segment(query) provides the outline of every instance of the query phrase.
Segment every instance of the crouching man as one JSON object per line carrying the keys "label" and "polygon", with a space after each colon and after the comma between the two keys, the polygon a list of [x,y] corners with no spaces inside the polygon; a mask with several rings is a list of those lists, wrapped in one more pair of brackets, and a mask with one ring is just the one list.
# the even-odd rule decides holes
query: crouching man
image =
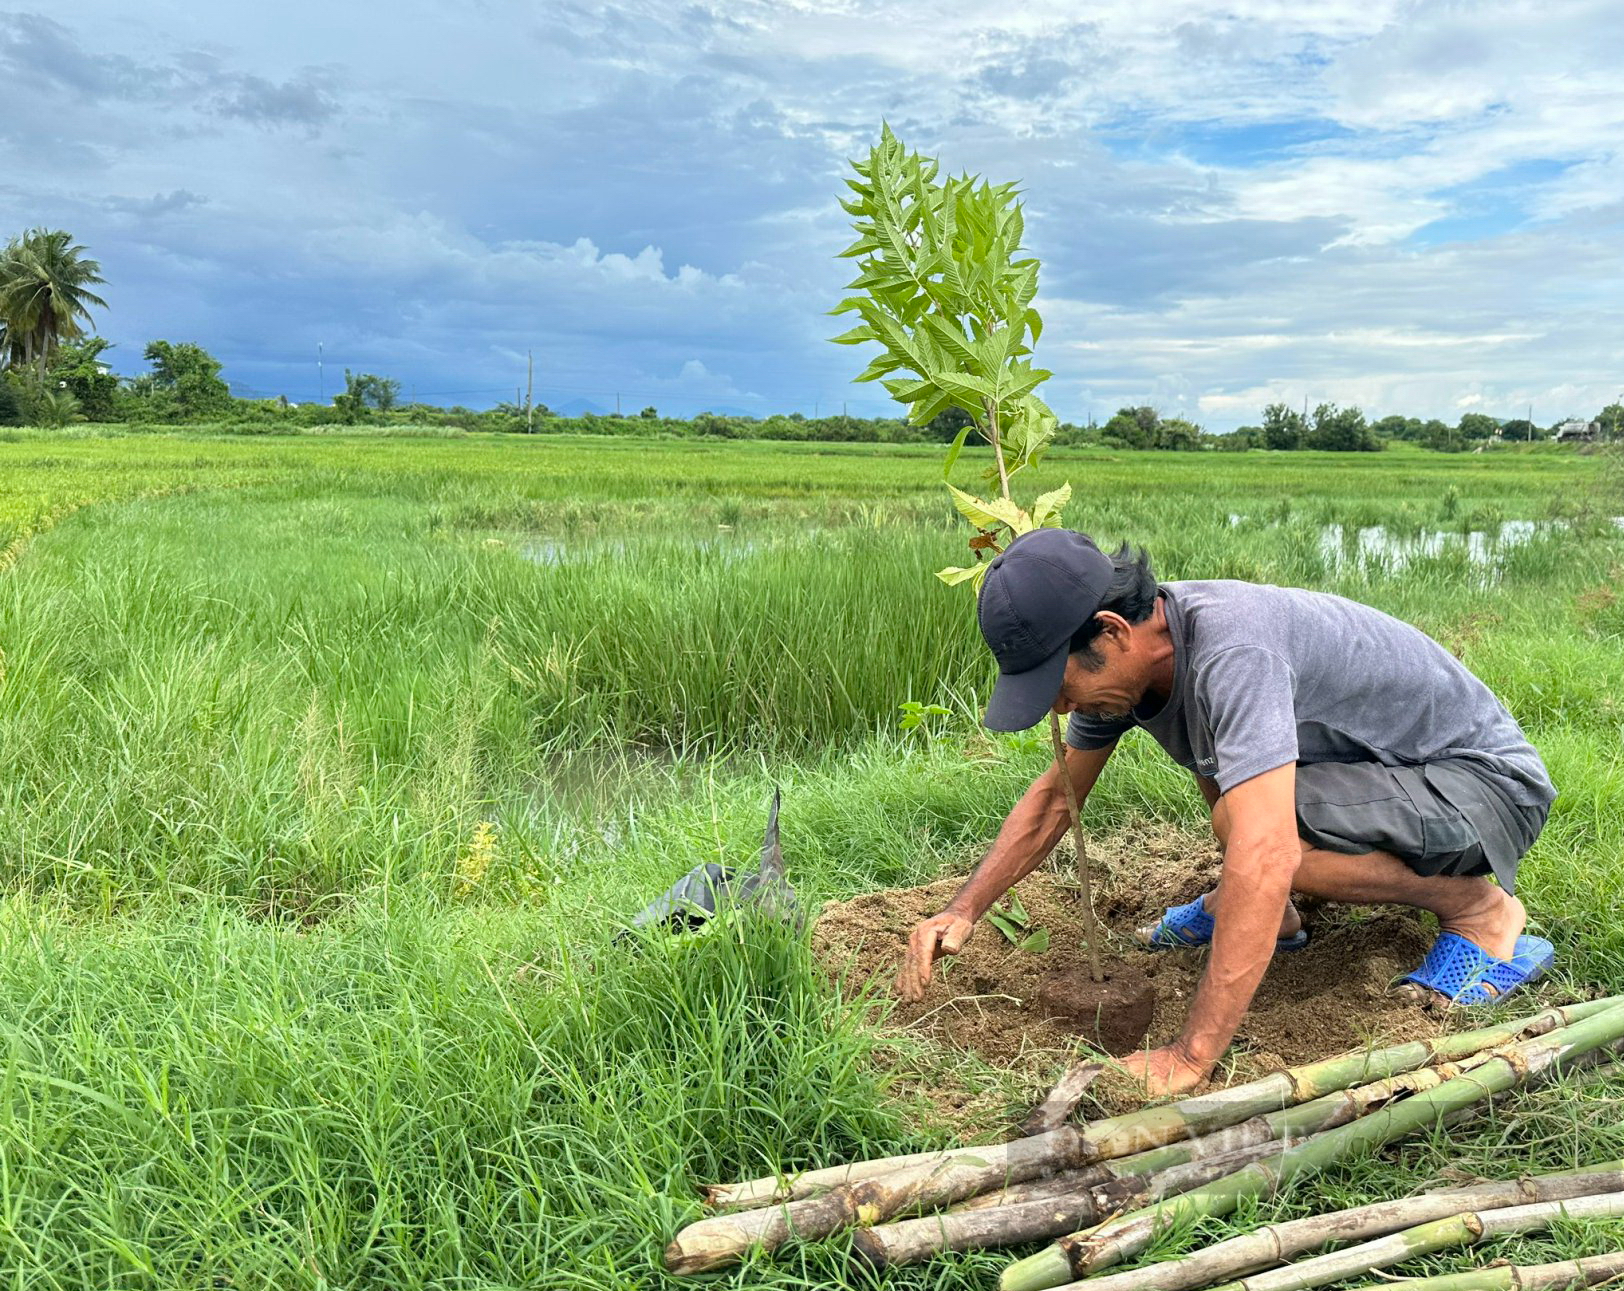
{"label": "crouching man", "polygon": [[[1067,765],[1080,802],[1087,798],[1123,733],[1138,725],[1196,777],[1224,855],[1218,886],[1137,933],[1154,950],[1211,945],[1209,962],[1179,1040],[1164,1048],[1132,1055],[1125,1061],[1155,1096],[1181,1093],[1204,1081],[1234,1036],[1274,953],[1307,945],[1292,893],[1356,904],[1394,903],[1432,911],[1442,931],[1422,963],[1406,978],[1456,1004],[1493,1001],[1543,973],[1554,958],[1550,942],[1524,935],[1525,910],[1513,893],[1518,864],[1542,829],[1555,793],[1540,757],[1502,703],[1456,658],[1419,630],[1360,603],[1322,593],[1234,581],[1156,582],[1144,552],[1106,555],[1084,534],[1050,529],[1022,535],[990,564],[979,598],[978,622],[1000,671],[984,723],[997,731],[1023,730],[1055,712],[1069,715]],[[1069,826],[1064,789],[1051,766],[1014,805],[989,852],[945,910],[915,926],[897,986],[904,999],[922,998],[937,955],[957,953],[989,907],[1047,856]]]}

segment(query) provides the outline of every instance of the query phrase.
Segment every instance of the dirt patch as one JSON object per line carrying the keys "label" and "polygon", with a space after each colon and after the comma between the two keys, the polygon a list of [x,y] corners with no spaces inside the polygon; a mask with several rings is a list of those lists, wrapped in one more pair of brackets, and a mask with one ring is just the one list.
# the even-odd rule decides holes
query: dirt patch
{"label": "dirt patch", "polygon": [[1114,1055],[1123,1055],[1141,1046],[1155,1014],[1156,992],[1132,967],[1110,959],[1102,967],[1101,981],[1094,981],[1089,972],[1076,970],[1054,974],[1039,984],[1035,1005],[1043,1019],[1073,1032],[1086,1043]]}
{"label": "dirt patch", "polygon": [[[1049,948],[1041,953],[1018,950],[985,919],[962,952],[938,969],[924,1001],[914,1004],[895,1001],[892,986],[908,933],[918,920],[939,911],[963,883],[958,875],[919,887],[878,891],[825,907],[814,930],[818,953],[851,990],[877,979],[879,996],[891,1007],[887,1024],[950,1050],[967,1051],[1038,1086],[1053,1075],[1056,1064],[1078,1048],[1077,1009],[1065,1005],[1089,979],[1073,866],[1062,856],[1020,882],[1016,890],[1032,924],[1049,931]],[[1443,1018],[1390,991],[1393,980],[1419,963],[1434,936],[1416,913],[1392,908],[1357,910],[1327,905],[1303,910],[1312,941],[1304,951],[1276,956],[1216,1080],[1231,1081],[1368,1045],[1439,1034]],[[1177,1038],[1206,962],[1199,951],[1152,952],[1137,948],[1130,930],[1157,917],[1166,905],[1190,899],[1216,881],[1219,858],[1209,837],[1156,825],[1128,830],[1093,842],[1097,908],[1120,985],[1152,994],[1141,1037],[1124,1046],[1161,1045]]]}

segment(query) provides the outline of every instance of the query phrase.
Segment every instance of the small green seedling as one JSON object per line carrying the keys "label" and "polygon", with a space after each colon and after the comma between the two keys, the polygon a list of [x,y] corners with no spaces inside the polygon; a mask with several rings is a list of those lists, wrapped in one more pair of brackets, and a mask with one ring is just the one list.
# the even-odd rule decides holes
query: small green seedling
{"label": "small green seedling", "polygon": [[988,912],[986,917],[1016,949],[1033,953],[1042,953],[1049,948],[1049,931],[1042,927],[1033,927],[1031,918],[1016,894],[1011,893],[1007,905],[994,905]]}

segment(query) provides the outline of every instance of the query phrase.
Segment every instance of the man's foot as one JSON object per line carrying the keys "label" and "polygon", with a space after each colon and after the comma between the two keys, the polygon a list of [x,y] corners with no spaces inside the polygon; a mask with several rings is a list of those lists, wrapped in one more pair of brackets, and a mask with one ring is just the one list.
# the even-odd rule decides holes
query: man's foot
{"label": "man's foot", "polygon": [[[1210,942],[1218,909],[1217,892],[1210,892],[1188,905],[1170,908],[1158,922],[1135,929],[1134,935],[1143,946],[1154,949],[1204,945]],[[1301,917],[1294,905],[1288,901],[1278,936],[1281,949],[1296,950],[1306,944]]]}
{"label": "man's foot", "polygon": [[[1521,984],[1522,969],[1528,969],[1528,981],[1544,971],[1532,965],[1543,958],[1549,943],[1522,937],[1527,921],[1526,909],[1516,897],[1484,879],[1476,883],[1460,909],[1440,916],[1440,934],[1455,934],[1495,960],[1518,963],[1519,972],[1506,972],[1504,986],[1486,977],[1461,993],[1472,998],[1466,1001],[1430,987],[1430,981],[1439,972],[1453,980],[1453,973],[1441,967],[1442,961],[1454,958],[1437,945],[1417,974],[1428,979],[1428,983],[1408,980],[1400,990],[1437,1008],[1463,1002],[1487,1003]],[[1440,966],[1432,966],[1433,959],[1440,959]]]}
{"label": "man's foot", "polygon": [[1462,936],[1489,954],[1500,959],[1510,959],[1515,954],[1517,940],[1525,931],[1527,920],[1526,909],[1518,899],[1503,889],[1484,880],[1479,884],[1481,891],[1459,912],[1440,918],[1441,930]]}

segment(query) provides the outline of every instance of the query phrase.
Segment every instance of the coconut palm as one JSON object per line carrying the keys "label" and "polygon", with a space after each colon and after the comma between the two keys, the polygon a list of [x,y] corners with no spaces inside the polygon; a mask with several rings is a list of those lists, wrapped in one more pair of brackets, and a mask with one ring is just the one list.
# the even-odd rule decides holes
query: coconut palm
{"label": "coconut palm", "polygon": [[68,231],[35,228],[10,241],[0,255],[0,362],[21,365],[35,364],[42,379],[51,353],[61,341],[77,340],[85,334],[80,320],[89,322],[89,306],[107,307],[105,301],[88,289],[103,282],[98,261],[83,257],[84,247],[74,244]]}

